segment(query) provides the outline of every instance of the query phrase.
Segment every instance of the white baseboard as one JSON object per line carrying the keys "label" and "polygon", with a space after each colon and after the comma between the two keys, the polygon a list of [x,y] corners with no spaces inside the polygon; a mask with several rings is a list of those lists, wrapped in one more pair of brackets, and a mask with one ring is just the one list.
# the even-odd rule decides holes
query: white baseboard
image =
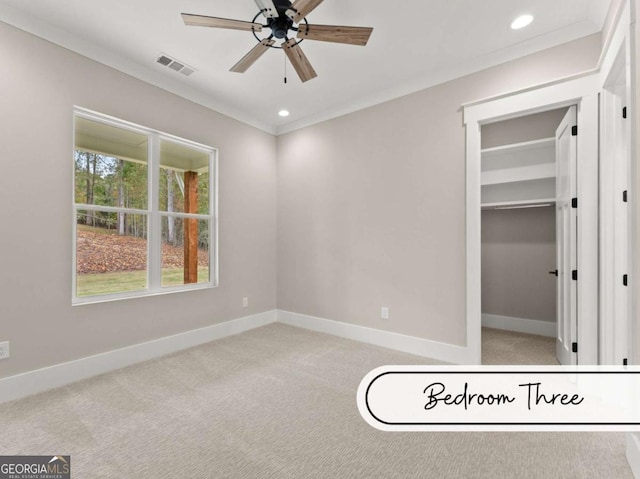
{"label": "white baseboard", "polygon": [[482,326],[485,327],[543,336],[552,337],[556,337],[556,322],[551,322],[503,316],[487,314],[482,314]]}
{"label": "white baseboard", "polygon": [[640,433],[627,433],[627,459],[630,465],[633,474],[636,479],[640,479]]}
{"label": "white baseboard", "polygon": [[468,348],[356,325],[279,310],[274,310],[147,342],[64,363],[0,379],[0,404],[59,387],[145,361],[157,358],[216,340],[270,324],[277,321],[282,323],[424,357],[455,364],[473,364],[468,352]]}
{"label": "white baseboard", "polygon": [[276,321],[276,310],[262,313],[206,327],[96,355],[40,369],[9,377],[0,380],[0,403],[6,402],[24,397],[112,371],[138,363],[190,348],[229,336],[267,325]]}
{"label": "white baseboard", "polygon": [[277,321],[286,324],[361,342],[370,344],[454,364],[474,364],[469,359],[468,348],[395,333],[306,315],[279,310],[277,310]]}

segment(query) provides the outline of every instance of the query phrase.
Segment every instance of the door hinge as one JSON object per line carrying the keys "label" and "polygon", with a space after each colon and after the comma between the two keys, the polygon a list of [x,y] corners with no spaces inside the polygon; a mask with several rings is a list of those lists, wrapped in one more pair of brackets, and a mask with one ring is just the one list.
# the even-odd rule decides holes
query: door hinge
{"label": "door hinge", "polygon": [[579,343],[575,342],[573,343],[572,344],[572,352],[574,353],[578,353],[578,344]]}
{"label": "door hinge", "polygon": [[623,192],[623,202],[627,203],[628,201],[628,191],[626,190],[624,191]]}
{"label": "door hinge", "polygon": [[578,208],[578,198],[572,198],[571,204],[572,208]]}
{"label": "door hinge", "polygon": [[628,359],[626,358],[624,359],[623,360],[623,366],[628,366]]}
{"label": "door hinge", "polygon": [[625,274],[623,276],[623,286],[628,286],[628,276],[629,275]]}
{"label": "door hinge", "polygon": [[623,119],[627,119],[627,107],[625,107],[627,106],[623,107],[622,114]]}
{"label": "door hinge", "polygon": [[572,273],[572,280],[577,281],[578,279],[578,272],[577,270],[573,270]]}
{"label": "door hinge", "polygon": [[572,136],[577,136],[578,134],[578,126],[576,125],[577,126],[573,126],[571,132]]}

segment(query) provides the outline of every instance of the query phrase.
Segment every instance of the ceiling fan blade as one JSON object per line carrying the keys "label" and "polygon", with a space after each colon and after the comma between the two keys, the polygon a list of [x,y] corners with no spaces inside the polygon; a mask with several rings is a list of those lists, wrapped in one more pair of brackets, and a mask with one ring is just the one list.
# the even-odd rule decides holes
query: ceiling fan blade
{"label": "ceiling fan blade", "polygon": [[229,71],[240,73],[244,73],[269,49],[269,47],[275,43],[275,40],[271,39],[264,39],[259,43],[252,49],[237,63]]}
{"label": "ceiling fan blade", "polygon": [[199,26],[249,31],[254,31],[258,32],[262,31],[262,25],[255,23],[237,20],[190,14],[181,13],[185,25],[192,26]]}
{"label": "ceiling fan blade", "polygon": [[282,44],[285,52],[297,73],[303,83],[316,77],[317,74],[308,60],[295,38],[291,38]]}
{"label": "ceiling fan blade", "polygon": [[303,19],[312,11],[321,4],[323,0],[297,0],[292,4],[291,8],[286,11],[287,16],[292,19],[295,23],[299,23]]}
{"label": "ceiling fan blade", "polygon": [[278,18],[279,14],[275,5],[274,4],[273,0],[255,0],[256,4],[262,13],[266,18]]}
{"label": "ceiling fan blade", "polygon": [[325,25],[303,24],[300,25],[297,37],[301,39],[305,39],[328,42],[365,46],[374,28],[362,27],[336,26]]}

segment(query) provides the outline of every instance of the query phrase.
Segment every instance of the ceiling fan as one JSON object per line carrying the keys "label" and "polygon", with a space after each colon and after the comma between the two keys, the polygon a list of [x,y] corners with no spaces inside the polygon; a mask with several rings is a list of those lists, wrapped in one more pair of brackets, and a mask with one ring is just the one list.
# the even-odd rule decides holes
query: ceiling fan
{"label": "ceiling fan", "polygon": [[[187,25],[250,31],[259,43],[231,68],[232,72],[244,73],[270,48],[283,49],[289,60],[303,83],[314,78],[317,74],[299,45],[304,39],[365,46],[374,28],[309,24],[305,17],[321,4],[323,0],[296,0],[292,3],[288,0],[254,0],[260,10],[251,22],[230,19],[182,13],[183,22]],[[271,34],[262,39],[256,34],[264,29],[271,29]],[[260,15],[266,19],[266,24],[256,23]],[[275,46],[276,39],[283,40],[280,46]]]}

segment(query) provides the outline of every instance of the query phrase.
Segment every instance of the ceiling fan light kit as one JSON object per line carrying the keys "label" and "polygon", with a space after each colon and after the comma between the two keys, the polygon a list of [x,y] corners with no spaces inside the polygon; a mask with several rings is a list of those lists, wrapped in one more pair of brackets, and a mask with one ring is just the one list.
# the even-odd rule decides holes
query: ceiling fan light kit
{"label": "ceiling fan light kit", "polygon": [[[252,32],[258,42],[243,58],[229,70],[233,72],[244,73],[270,48],[282,49],[303,83],[315,78],[317,74],[300,46],[303,40],[311,40],[365,46],[373,30],[373,28],[309,24],[306,18],[324,0],[296,0],[292,3],[288,0],[254,0],[260,11],[252,21],[244,21],[184,13],[181,14],[185,25],[248,31]],[[265,29],[271,29],[271,34],[263,39],[258,36]],[[265,17],[266,24],[257,23],[258,17]],[[283,40],[280,46],[275,45],[276,39]]]}

